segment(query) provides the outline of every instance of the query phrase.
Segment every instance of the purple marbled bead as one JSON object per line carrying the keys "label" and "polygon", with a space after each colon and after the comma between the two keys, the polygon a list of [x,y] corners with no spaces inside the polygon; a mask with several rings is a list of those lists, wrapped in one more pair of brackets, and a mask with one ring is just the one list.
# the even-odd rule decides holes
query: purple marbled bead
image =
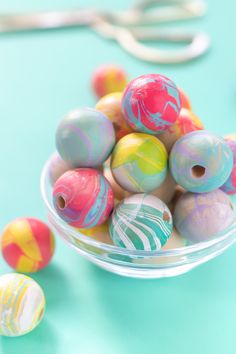
{"label": "purple marbled bead", "polygon": [[218,235],[231,225],[235,220],[235,213],[231,202],[229,198],[222,190],[219,189],[208,193],[196,194],[188,192],[181,196],[176,205],[174,215],[174,224],[179,233],[187,239],[196,242],[206,241]]}

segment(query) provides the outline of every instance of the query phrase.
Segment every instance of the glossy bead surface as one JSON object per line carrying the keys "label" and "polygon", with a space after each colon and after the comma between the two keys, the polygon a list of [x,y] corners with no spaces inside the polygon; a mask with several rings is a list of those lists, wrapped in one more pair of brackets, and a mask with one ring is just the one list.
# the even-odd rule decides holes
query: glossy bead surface
{"label": "glossy bead surface", "polygon": [[98,67],[95,71],[92,76],[92,89],[95,94],[99,98],[111,93],[116,92],[122,92],[125,88],[127,84],[128,79],[126,74],[122,67],[119,66],[114,64],[109,64]]}
{"label": "glossy bead surface", "polygon": [[58,152],[64,161],[68,164],[75,167],[98,167],[108,158],[115,144],[115,133],[112,122],[102,113],[94,109],[86,108],[82,108],[70,112],[62,121],[57,128],[56,137],[56,144]]}
{"label": "glossy bead surface", "polygon": [[118,142],[113,151],[111,159],[111,168],[113,176],[120,186],[126,190],[132,192],[149,192],[154,190],[160,186],[165,179],[167,171],[167,152],[162,142],[155,137],[147,134],[139,133],[132,133],[125,136]]}
{"label": "glossy bead surface", "polygon": [[0,276],[0,335],[9,336],[21,336],[33,330],[40,322],[43,316],[45,307],[45,299],[44,294],[40,286],[32,279],[27,276],[20,274],[13,273]]}
{"label": "glossy bead surface", "polygon": [[233,223],[235,219],[235,213],[231,202],[228,196],[224,192],[218,189],[209,193],[197,194],[188,192],[183,194],[179,199],[176,205],[174,215],[174,224],[180,234],[191,241],[196,242],[206,241],[218,235]]}
{"label": "glossy bead surface", "polygon": [[78,228],[90,228],[104,223],[111,213],[114,203],[113,193],[111,187],[106,179],[96,169],[82,168],[67,172],[58,179],[53,188],[53,202],[59,216],[69,224]]}
{"label": "glossy bead surface", "polygon": [[158,135],[158,137],[164,144],[168,152],[169,152],[177,140],[181,138],[183,136],[191,132],[199,130],[204,130],[204,126],[200,119],[191,111],[186,109],[182,108],[178,117],[175,123],[171,126],[164,132],[163,133]]}
{"label": "glossy bead surface", "polygon": [[116,207],[112,215],[109,228],[111,236],[115,245],[132,250],[144,250],[148,251],[153,250],[158,250],[166,243],[170,236],[172,231],[172,216],[167,206],[159,199],[153,195],[145,194],[136,194],[127,198]]}
{"label": "glossy bead surface", "polygon": [[225,183],[221,188],[223,191],[230,195],[232,195],[236,194],[236,134],[234,134],[225,137],[225,140],[229,146],[233,154],[233,169],[228,179]]}
{"label": "glossy bead surface", "polygon": [[157,134],[165,130],[173,124],[174,124],[179,114],[181,107],[180,95],[176,86],[172,81],[164,76],[156,74],[148,74],[139,77],[130,82],[123,95],[122,102],[122,109],[124,116],[128,123],[134,130],[152,134]]}
{"label": "glossy bead surface", "polygon": [[220,137],[206,131],[196,131],[186,135],[177,141],[171,151],[170,158],[170,167],[172,175],[179,185],[188,191],[199,193],[204,193],[212,191],[222,186],[229,177],[233,167],[233,155],[227,143]]}
{"label": "glossy bead surface", "polygon": [[39,220],[34,218],[19,218],[8,224],[3,233],[1,239],[1,247],[3,256],[6,262],[14,269],[19,272],[31,273],[39,271],[48,265],[54,253],[55,245],[54,236],[46,224]]}
{"label": "glossy bead surface", "polygon": [[120,92],[116,92],[107,95],[101,98],[98,102],[95,107],[98,111],[102,112],[105,116],[109,118],[113,124],[115,131],[116,137],[116,141],[118,141],[124,136],[132,132],[132,130],[130,126],[129,126],[124,118],[123,114],[121,110],[121,105],[122,93]]}

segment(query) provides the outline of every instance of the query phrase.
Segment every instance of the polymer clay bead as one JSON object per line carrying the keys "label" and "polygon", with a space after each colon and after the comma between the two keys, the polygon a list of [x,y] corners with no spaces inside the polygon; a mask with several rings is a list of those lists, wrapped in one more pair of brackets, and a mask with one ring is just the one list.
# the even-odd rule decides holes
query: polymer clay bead
{"label": "polymer clay bead", "polygon": [[230,148],[223,138],[203,130],[204,131],[197,131],[187,134],[177,141],[171,151],[170,158],[170,167],[172,175],[178,184],[188,191],[199,193],[204,193],[212,191],[222,186],[226,181],[230,175],[233,167],[233,155]]}
{"label": "polymer clay bead", "polygon": [[172,232],[170,237],[166,243],[162,248],[162,250],[171,250],[184,247],[187,245],[186,239],[180,235],[176,229],[177,228],[173,228]]}
{"label": "polymer clay bead", "polygon": [[54,236],[46,224],[39,220],[34,218],[20,218],[11,222],[5,229],[1,238],[1,246],[3,257],[8,264],[14,269],[19,272],[34,273],[46,267],[51,260],[55,249],[55,245]]}
{"label": "polymer clay bead", "polygon": [[70,225],[79,228],[91,228],[97,225],[104,223],[109,216],[113,208],[114,200],[112,189],[109,183],[101,173],[94,169],[83,168],[69,171],[62,175],[56,182],[53,189],[53,204],[59,216]]}
{"label": "polymer clay bead", "polygon": [[49,176],[51,185],[53,186],[57,179],[63,174],[67,171],[71,169],[72,167],[67,164],[60,156],[58,153],[54,153],[50,159],[49,164]]}
{"label": "polymer clay bead", "polygon": [[117,183],[112,174],[110,166],[110,159],[106,161],[103,166],[103,174],[104,176],[108,181],[113,191],[114,196],[115,200],[116,201],[118,202],[129,196],[129,192],[128,192],[125,190]]}
{"label": "polymer clay bead", "polygon": [[170,236],[172,231],[172,216],[167,206],[159,199],[153,195],[145,194],[136,194],[126,198],[114,210],[109,223],[109,231],[115,245],[132,250],[143,250],[147,251],[154,250],[158,250],[166,243]]}
{"label": "polymer clay bead", "polygon": [[21,336],[33,330],[40,322],[43,316],[45,307],[45,299],[44,294],[40,286],[32,279],[27,276],[20,274],[12,273],[0,276],[0,335],[12,337],[15,336]]}
{"label": "polymer clay bead", "polygon": [[187,108],[185,109],[191,110],[192,108],[191,102],[190,101],[188,97],[184,91],[180,88],[178,87],[179,92],[180,96],[180,99],[182,104],[182,108]]}
{"label": "polymer clay bead", "polygon": [[228,179],[225,183],[221,188],[223,191],[230,195],[232,195],[236,194],[236,134],[232,134],[232,135],[227,136],[226,135],[225,140],[229,146],[233,154],[233,169]]}
{"label": "polymer clay bead", "polygon": [[101,66],[96,69],[92,76],[92,88],[97,97],[101,97],[114,92],[122,92],[125,88],[127,84],[128,81],[127,76],[124,70],[120,66],[113,64],[108,64]]}
{"label": "polymer clay bead", "polygon": [[109,118],[113,124],[115,131],[116,137],[116,141],[118,141],[124,136],[132,132],[132,130],[125,120],[123,114],[121,110],[121,103],[122,95],[124,95],[120,92],[116,92],[107,95],[101,98],[98,102],[95,107],[97,110],[101,112]]}
{"label": "polymer clay bead", "polygon": [[191,132],[199,130],[204,130],[204,126],[200,119],[191,111],[186,109],[182,108],[178,117],[175,123],[171,126],[164,132],[158,135],[158,137],[164,144],[168,152],[170,151],[173,146],[175,142],[183,136]]}
{"label": "polymer clay bead", "polygon": [[94,109],[86,108],[81,108],[71,112],[65,117],[57,128],[56,137],[56,144],[58,152],[64,161],[68,164],[75,167],[99,167],[110,155],[115,143],[115,133],[112,122],[102,113]]}
{"label": "polymer clay bead", "polygon": [[154,190],[160,186],[165,180],[167,171],[167,152],[162,142],[155,137],[147,134],[139,133],[131,133],[120,139],[113,151],[111,159],[111,170],[115,179],[121,187],[130,192],[149,192]]}
{"label": "polymer clay bead", "polygon": [[181,196],[176,205],[174,213],[174,224],[179,233],[185,238],[194,242],[206,241],[217,236],[235,221],[235,213],[231,202],[228,196],[221,190],[219,189],[208,193],[196,194],[188,192]]}
{"label": "polymer clay bead", "polygon": [[156,74],[147,74],[139,77],[130,82],[123,95],[122,102],[122,109],[124,116],[128,123],[134,130],[152,134],[157,134],[164,131],[173,124],[174,124],[180,112],[181,106],[181,101],[179,92],[174,82],[164,76]]}

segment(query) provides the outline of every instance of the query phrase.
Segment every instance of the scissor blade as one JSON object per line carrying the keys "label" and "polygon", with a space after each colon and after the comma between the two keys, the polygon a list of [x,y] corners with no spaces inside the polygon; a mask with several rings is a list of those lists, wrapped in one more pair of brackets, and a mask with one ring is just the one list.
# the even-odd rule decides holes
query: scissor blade
{"label": "scissor blade", "polygon": [[78,9],[76,10],[56,12],[46,12],[38,13],[20,14],[4,15],[0,15],[0,32],[12,32],[25,31],[47,29],[59,28],[68,27],[88,25],[92,23],[97,19],[99,15],[97,11],[91,9],[89,10]]}

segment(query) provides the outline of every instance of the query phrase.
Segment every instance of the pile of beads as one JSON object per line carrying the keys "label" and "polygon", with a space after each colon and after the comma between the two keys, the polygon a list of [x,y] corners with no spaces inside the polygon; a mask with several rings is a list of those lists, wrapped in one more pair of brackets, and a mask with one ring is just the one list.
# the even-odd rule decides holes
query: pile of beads
{"label": "pile of beads", "polygon": [[[104,67],[96,72],[93,78],[93,87],[99,99],[94,109],[88,108],[80,108],[68,114],[59,124],[56,134],[56,145],[59,156],[55,157],[50,166],[50,174],[53,187],[53,202],[58,215],[66,222],[84,234],[95,239],[98,232],[101,237],[100,227],[104,230],[106,242],[131,250],[155,251],[164,247],[170,237],[195,242],[205,241],[217,236],[235,221],[235,214],[228,194],[236,193],[236,136],[230,136],[225,139],[205,130],[204,125],[192,110],[191,104],[185,93],[175,85],[173,81],[163,75],[155,74],[142,75],[121,88],[115,79],[109,89],[105,84],[110,76],[111,67]],[[57,168],[53,162],[58,159]],[[179,241],[175,244],[186,244]]]}

